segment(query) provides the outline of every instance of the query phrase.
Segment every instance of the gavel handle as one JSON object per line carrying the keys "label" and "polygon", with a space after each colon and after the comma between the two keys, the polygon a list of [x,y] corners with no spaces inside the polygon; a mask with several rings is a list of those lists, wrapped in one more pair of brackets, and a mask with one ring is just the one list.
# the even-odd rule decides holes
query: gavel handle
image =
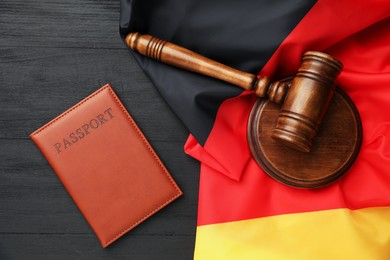
{"label": "gavel handle", "polygon": [[210,59],[184,48],[149,35],[141,35],[137,32],[133,32],[126,36],[126,43],[128,47],[141,54],[170,65],[194,72],[221,80],[240,87],[247,90],[254,90],[256,95],[260,97],[273,96],[276,98],[270,98],[273,102],[281,103],[285,97],[288,87],[282,84],[271,84],[267,77],[258,77],[255,75],[235,69]]}

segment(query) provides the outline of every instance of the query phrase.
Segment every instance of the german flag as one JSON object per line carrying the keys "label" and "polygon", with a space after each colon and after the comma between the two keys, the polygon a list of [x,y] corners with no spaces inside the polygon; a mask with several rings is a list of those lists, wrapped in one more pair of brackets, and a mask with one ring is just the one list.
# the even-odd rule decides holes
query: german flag
{"label": "german flag", "polygon": [[302,54],[308,50],[322,51],[328,53],[343,62],[344,68],[337,81],[353,100],[359,111],[363,126],[363,139],[361,151],[354,165],[342,179],[324,188],[309,190],[288,187],[270,178],[252,158],[247,142],[246,130],[250,111],[257,98],[249,91],[243,91],[226,83],[168,66],[135,54],[137,60],[168,103],[187,127],[191,133],[185,145],[185,152],[201,162],[201,173],[195,259],[390,259],[390,0],[321,0],[317,1],[297,0],[256,0],[252,1],[194,0],[170,0],[164,1],[142,0],[121,2],[121,21],[120,26],[122,37],[132,31],[147,33],[182,46],[237,69],[270,77],[276,80],[295,73],[299,65]]}

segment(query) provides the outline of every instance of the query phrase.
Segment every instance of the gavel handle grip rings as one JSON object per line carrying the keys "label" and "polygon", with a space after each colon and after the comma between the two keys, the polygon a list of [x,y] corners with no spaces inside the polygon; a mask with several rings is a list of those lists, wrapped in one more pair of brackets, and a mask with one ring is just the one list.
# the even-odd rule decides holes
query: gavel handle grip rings
{"label": "gavel handle grip rings", "polygon": [[285,81],[270,82],[269,78],[264,76],[258,77],[253,74],[243,72],[207,58],[192,51],[149,35],[140,35],[137,31],[126,36],[126,43],[129,48],[143,55],[170,65],[221,80],[232,84],[247,90],[253,90],[257,96],[263,98],[268,97],[270,101],[283,105],[274,130],[271,137],[297,151],[310,152],[313,140],[321,123],[335,90],[335,80],[342,69],[342,64],[330,55],[324,53],[312,51],[305,52],[302,58],[302,63],[296,75],[291,82]]}

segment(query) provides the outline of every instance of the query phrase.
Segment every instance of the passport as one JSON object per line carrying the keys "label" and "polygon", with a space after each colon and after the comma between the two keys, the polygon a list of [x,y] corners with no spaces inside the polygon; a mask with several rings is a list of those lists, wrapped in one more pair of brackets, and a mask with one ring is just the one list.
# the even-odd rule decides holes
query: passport
{"label": "passport", "polygon": [[49,163],[97,236],[102,246],[106,247],[162,208],[180,196],[182,192],[145,137],[111,87],[107,84],[30,135]]}

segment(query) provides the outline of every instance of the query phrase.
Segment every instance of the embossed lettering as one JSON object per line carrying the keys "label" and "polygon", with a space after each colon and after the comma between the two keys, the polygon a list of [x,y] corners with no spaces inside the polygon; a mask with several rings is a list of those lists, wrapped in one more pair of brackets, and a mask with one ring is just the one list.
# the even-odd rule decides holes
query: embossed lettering
{"label": "embossed lettering", "polygon": [[76,143],[78,140],[78,139],[75,134],[76,133],[71,133],[69,136],[72,141],[72,143]]}
{"label": "embossed lettering", "polygon": [[72,143],[66,139],[64,138],[63,140],[65,150],[66,149],[72,145]]}
{"label": "embossed lettering", "polygon": [[99,114],[97,117],[101,125],[102,125],[109,120],[105,119],[103,114]]}
{"label": "embossed lettering", "polygon": [[84,124],[82,127],[85,132],[86,135],[90,134],[89,133],[88,128],[89,130],[89,124]]}
{"label": "embossed lettering", "polygon": [[89,124],[92,129],[94,129],[98,128],[99,124],[99,121],[96,119],[92,119]]}
{"label": "embossed lettering", "polygon": [[113,109],[109,108],[103,112],[106,113],[110,116],[110,120],[111,119],[114,117],[111,112],[112,110]]}
{"label": "embossed lettering", "polygon": [[65,149],[67,149],[74,144],[75,144],[92,132],[98,130],[100,126],[104,124],[114,118],[114,116],[111,108],[105,109],[102,113],[91,119],[84,124],[73,132],[69,133],[69,135],[64,138],[63,138],[62,142],[58,142],[53,145],[58,155],[59,154]]}
{"label": "embossed lettering", "polygon": [[81,128],[79,128],[76,130],[76,134],[77,134],[79,139],[82,139],[85,135]]}
{"label": "embossed lettering", "polygon": [[61,145],[60,143],[56,143],[54,146],[57,151],[58,155],[61,151],[60,149]]}

